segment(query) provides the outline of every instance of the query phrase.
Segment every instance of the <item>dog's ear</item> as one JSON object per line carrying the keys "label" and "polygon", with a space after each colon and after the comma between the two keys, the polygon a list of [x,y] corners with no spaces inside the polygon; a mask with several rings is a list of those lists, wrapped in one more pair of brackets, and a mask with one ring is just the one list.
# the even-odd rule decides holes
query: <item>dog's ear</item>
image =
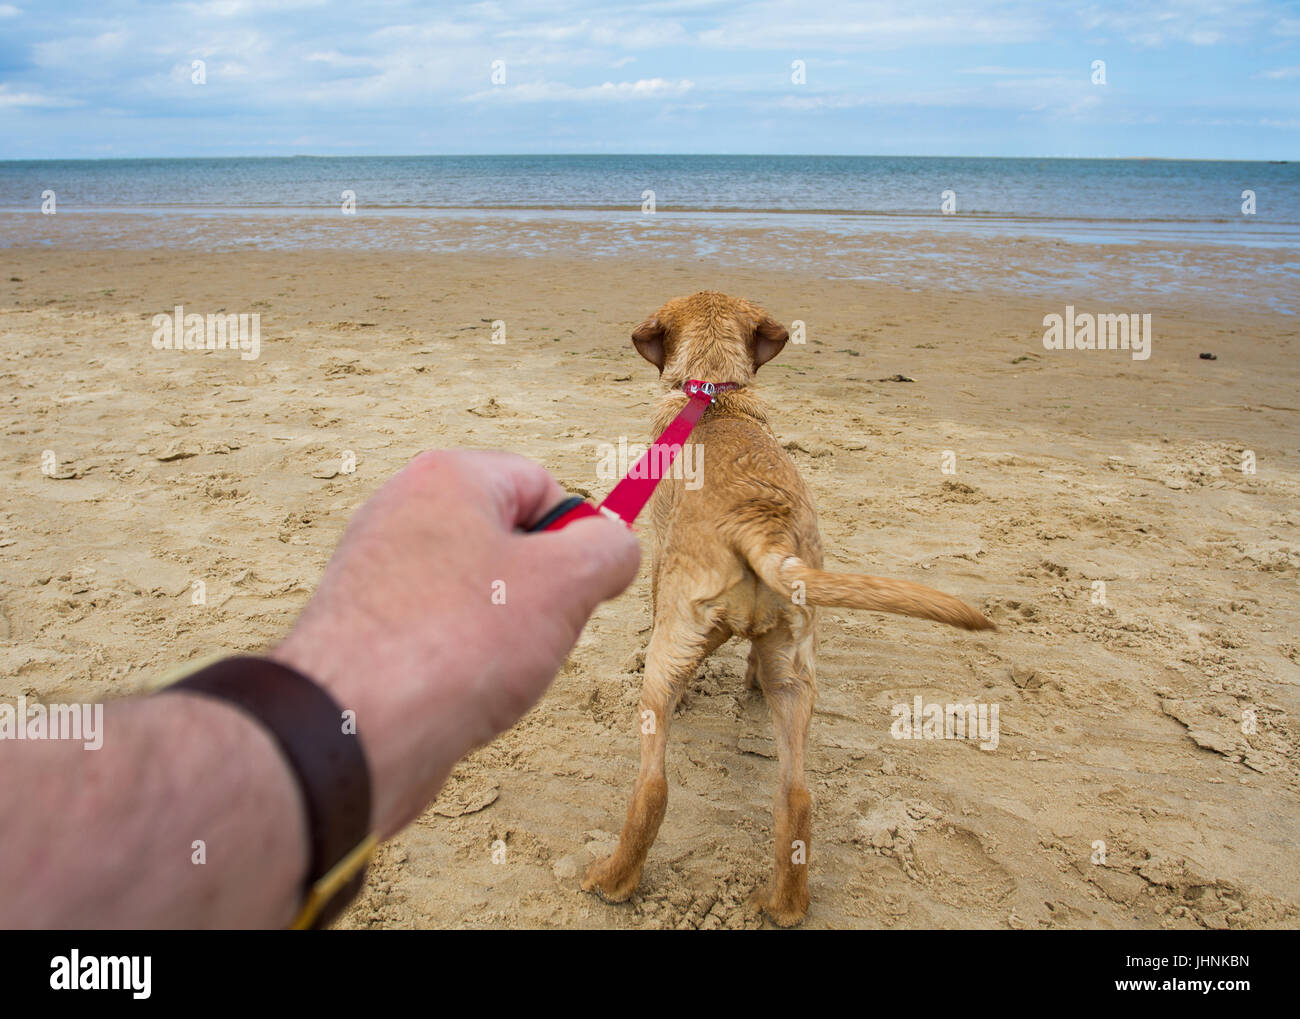
{"label": "dog's ear", "polygon": [[769,316],[765,316],[755,328],[750,344],[753,366],[755,370],[778,354],[787,342],[788,334],[786,328]]}
{"label": "dog's ear", "polygon": [[665,343],[666,331],[658,318],[652,317],[637,327],[632,334],[632,339],[635,349],[662,373],[665,360]]}

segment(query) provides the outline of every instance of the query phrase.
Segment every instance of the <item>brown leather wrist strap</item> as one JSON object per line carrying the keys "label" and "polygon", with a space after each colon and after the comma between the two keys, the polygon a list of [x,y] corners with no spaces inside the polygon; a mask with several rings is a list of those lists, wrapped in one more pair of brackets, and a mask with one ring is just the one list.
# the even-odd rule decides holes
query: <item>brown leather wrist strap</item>
{"label": "brown leather wrist strap", "polygon": [[328,924],[361,889],[367,860],[376,840],[370,835],[371,779],[360,735],[346,730],[343,711],[321,686],[289,667],[257,656],[223,659],[164,688],[168,691],[195,693],[219,699],[242,709],[270,733],[298,781],[305,808],[310,854],[301,925],[318,929]]}

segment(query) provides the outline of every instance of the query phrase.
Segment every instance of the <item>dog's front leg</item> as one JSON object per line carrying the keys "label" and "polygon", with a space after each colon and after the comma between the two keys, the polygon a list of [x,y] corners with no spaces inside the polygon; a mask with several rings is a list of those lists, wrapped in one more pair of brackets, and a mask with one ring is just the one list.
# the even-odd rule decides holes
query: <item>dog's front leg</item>
{"label": "dog's front leg", "polygon": [[646,656],[646,674],[638,713],[641,759],[640,768],[617,848],[612,856],[596,862],[587,870],[582,886],[585,891],[597,892],[610,902],[622,902],[629,898],[637,887],[648,851],[655,839],[666,810],[667,790],[665,763],[668,733],[672,715],[683,690],[703,659],[731,635],[727,632],[692,625],[695,621],[680,616],[674,619],[657,620]]}
{"label": "dog's front leg", "polygon": [[668,723],[673,707],[663,699],[653,696],[648,688],[643,690],[640,707],[641,729],[641,765],[616,850],[612,856],[592,864],[585,876],[582,886],[584,890],[597,892],[609,902],[625,902],[636,889],[648,851],[656,837],[666,811],[667,787],[665,768]]}

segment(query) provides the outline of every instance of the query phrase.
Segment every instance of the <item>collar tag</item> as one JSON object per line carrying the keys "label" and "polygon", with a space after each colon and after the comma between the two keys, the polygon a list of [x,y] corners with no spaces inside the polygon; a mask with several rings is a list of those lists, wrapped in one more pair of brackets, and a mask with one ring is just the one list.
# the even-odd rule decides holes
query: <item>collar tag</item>
{"label": "collar tag", "polygon": [[694,396],[698,394],[703,394],[710,397],[710,402],[715,399],[717,393],[728,391],[740,388],[739,384],[732,382],[715,383],[710,381],[696,380],[692,379],[682,384],[682,390],[689,396]]}

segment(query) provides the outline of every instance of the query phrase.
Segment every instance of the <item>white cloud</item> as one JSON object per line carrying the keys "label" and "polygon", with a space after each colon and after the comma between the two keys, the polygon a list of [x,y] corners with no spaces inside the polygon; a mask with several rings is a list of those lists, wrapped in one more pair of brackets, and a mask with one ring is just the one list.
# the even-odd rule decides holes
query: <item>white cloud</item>
{"label": "white cloud", "polygon": [[31,50],[33,64],[44,68],[80,71],[90,62],[101,66],[119,57],[131,57],[134,51],[127,48],[131,38],[127,31],[117,30],[93,36],[65,37],[35,44]]}
{"label": "white cloud", "polygon": [[1201,47],[1208,47],[1249,38],[1258,31],[1276,32],[1275,14],[1263,0],[1237,0],[1229,4],[1218,0],[1159,0],[1159,2],[1140,5],[1120,5],[1111,10],[1097,5],[1088,9],[1080,16],[1085,28],[1113,32],[1132,45],[1147,48],[1157,48],[1172,43],[1183,43]]}
{"label": "white cloud", "polygon": [[321,6],[326,0],[206,0],[206,2],[182,4],[182,9],[195,15],[211,17],[236,17],[263,12],[304,8]]}
{"label": "white cloud", "polygon": [[477,26],[458,22],[440,20],[426,23],[388,26],[370,33],[366,40],[372,43],[390,44],[408,47],[418,44],[440,48],[452,43],[472,41],[482,41],[482,33]]}
{"label": "white cloud", "polygon": [[369,57],[352,56],[340,53],[336,50],[308,52],[303,58],[306,62],[323,64],[333,69],[342,70],[360,69],[364,68],[373,69],[378,66],[376,61]]}
{"label": "white cloud", "polygon": [[847,92],[822,92],[803,95],[788,94],[766,105],[771,108],[800,111],[874,108],[990,109],[1026,113],[1046,113],[1056,116],[1068,117],[1086,114],[1100,105],[1102,98],[1086,77],[1078,78],[1054,75],[1038,77],[1017,77],[976,86],[962,85],[936,89],[902,88]]}
{"label": "white cloud", "polygon": [[550,43],[564,42],[589,34],[589,22],[585,20],[575,24],[547,24],[527,25],[495,33],[498,38],[517,38],[536,39]]}
{"label": "white cloud", "polygon": [[0,108],[35,107],[60,107],[74,105],[68,101],[30,92],[11,92],[8,84],[0,84]]}
{"label": "white cloud", "polygon": [[718,26],[699,33],[699,42],[721,49],[758,48],[789,51],[793,48],[832,50],[884,50],[915,46],[994,44],[1001,45],[1038,40],[1049,31],[1033,6],[972,4],[941,0],[914,0],[903,14],[895,3],[832,0],[812,6],[802,0],[769,0],[743,8],[722,19]]}
{"label": "white cloud", "polygon": [[603,46],[616,46],[625,49],[644,49],[685,45],[691,41],[691,36],[679,22],[655,19],[633,24],[624,23],[599,25],[591,32],[593,43]]}
{"label": "white cloud", "polygon": [[976,75],[1003,76],[1050,75],[1056,72],[1051,70],[1028,68],[1021,68],[1002,66],[980,66],[961,70],[957,73]]}
{"label": "white cloud", "polygon": [[617,83],[607,82],[600,85],[579,87],[557,82],[539,82],[499,87],[478,92],[466,97],[466,101],[493,99],[518,102],[576,101],[619,101],[677,97],[687,94],[694,86],[694,82],[687,80],[670,81],[660,78]]}
{"label": "white cloud", "polygon": [[624,19],[595,21],[584,17],[577,21],[564,22],[548,21],[513,23],[510,28],[492,34],[492,39],[537,41],[549,44],[562,43],[585,43],[602,47],[629,50],[688,45],[695,40],[680,22],[661,18]]}

